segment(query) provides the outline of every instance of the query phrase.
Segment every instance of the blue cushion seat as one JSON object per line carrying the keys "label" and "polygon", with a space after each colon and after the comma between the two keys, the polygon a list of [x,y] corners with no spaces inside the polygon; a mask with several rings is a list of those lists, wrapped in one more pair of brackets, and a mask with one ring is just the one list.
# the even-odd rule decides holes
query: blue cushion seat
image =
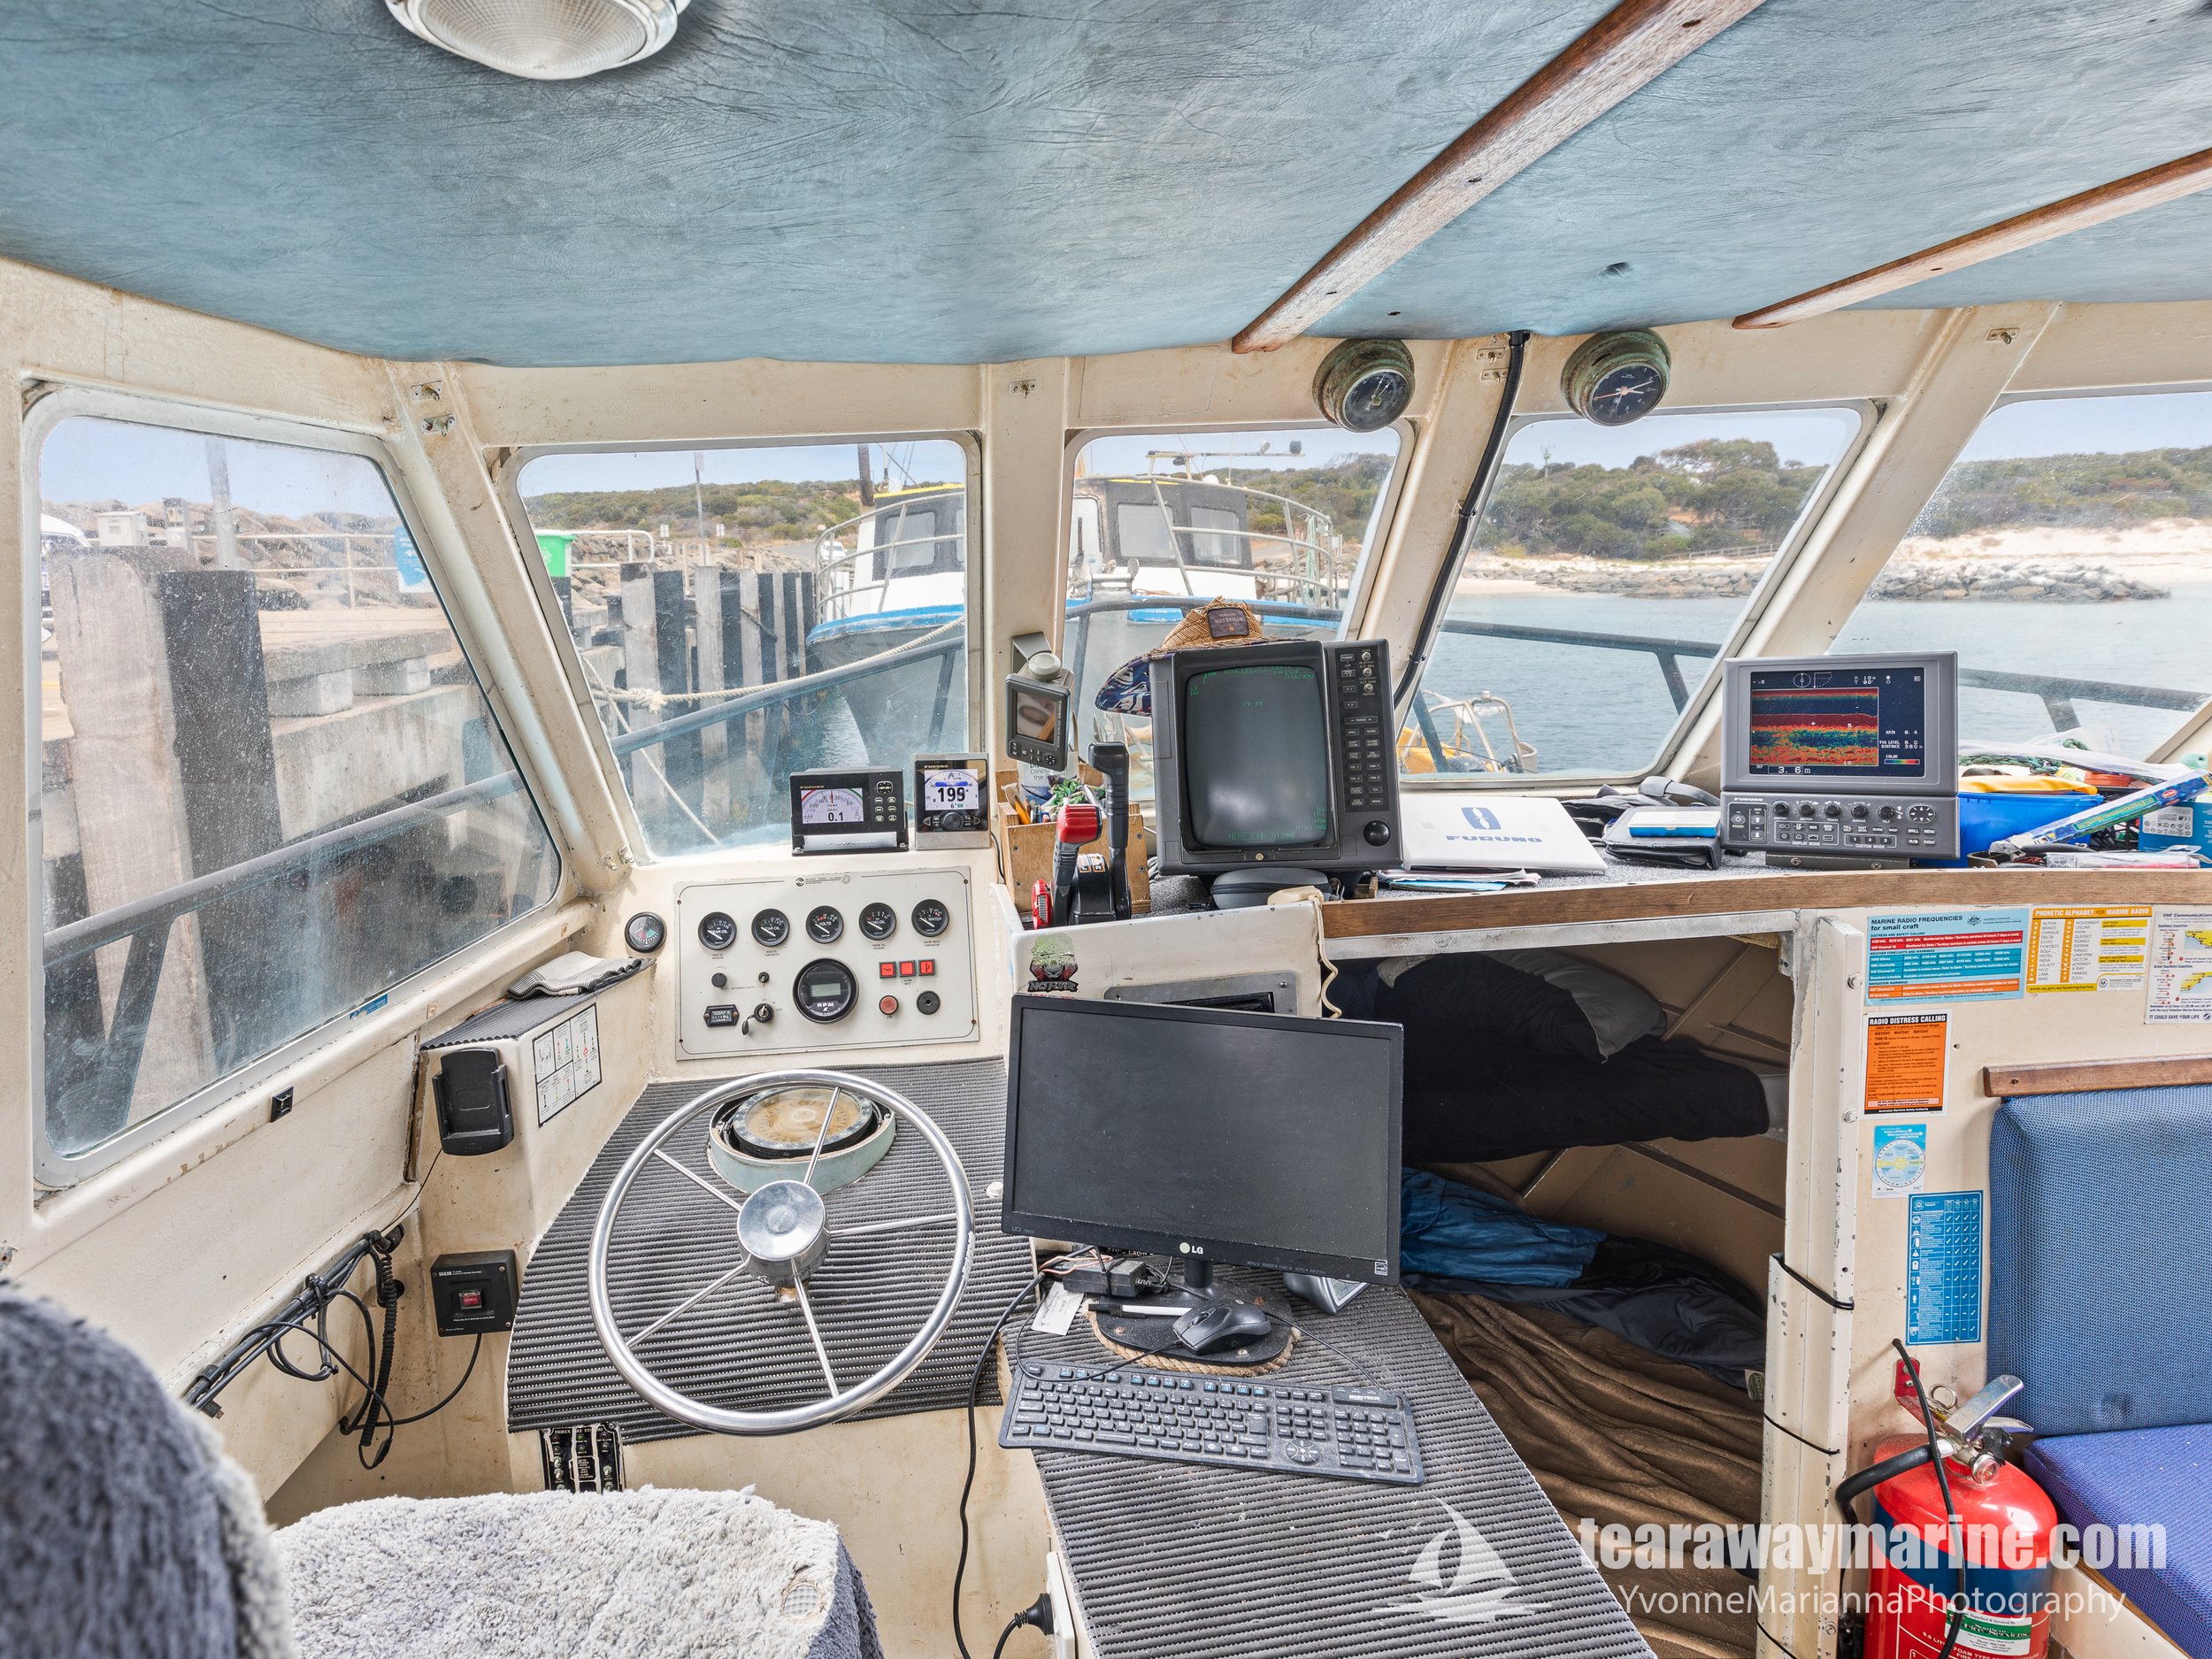
{"label": "blue cushion seat", "polygon": [[2163,1567],[2107,1565],[2096,1570],[2192,1659],[2212,1659],[2212,1425],[2196,1425],[2073,1435],[2033,1443],[2027,1466],[2048,1493],[2063,1520],[2079,1529],[2099,1522],[2116,1528],[2162,1525],[2166,1530]]}

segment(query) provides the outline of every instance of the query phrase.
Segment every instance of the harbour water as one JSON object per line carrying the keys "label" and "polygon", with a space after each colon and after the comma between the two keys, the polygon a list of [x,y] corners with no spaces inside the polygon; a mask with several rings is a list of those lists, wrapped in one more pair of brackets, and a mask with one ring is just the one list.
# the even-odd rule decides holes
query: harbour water
{"label": "harbour water", "polygon": [[[1860,607],[1838,643],[1838,650],[1956,649],[1962,666],[2212,693],[2212,580],[2172,583],[2169,598],[2087,605],[2024,602],[1873,601]],[[1455,698],[1492,692],[1510,703],[1521,737],[1537,746],[1540,771],[1631,773],[1651,764],[1678,718],[1657,659],[1647,651],[1447,634],[1437,648],[1425,687]],[[1449,611],[1455,620],[1558,631],[1655,637],[1719,645],[1733,626],[1744,602],[1727,598],[1649,598],[1548,591],[1465,595]],[[1962,692],[1962,735],[1969,741],[2049,736],[2051,725],[2040,699],[2024,694],[1970,689]],[[2091,742],[2139,756],[2185,718],[2170,711],[2077,699],[2077,709]],[[1681,669],[1693,690],[1713,658],[1684,657]]]}

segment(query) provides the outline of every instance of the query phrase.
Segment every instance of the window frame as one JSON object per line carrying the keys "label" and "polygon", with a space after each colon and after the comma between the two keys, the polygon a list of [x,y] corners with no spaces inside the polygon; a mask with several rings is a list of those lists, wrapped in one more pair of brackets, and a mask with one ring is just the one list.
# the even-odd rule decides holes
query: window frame
{"label": "window frame", "polygon": [[[1671,766],[1717,695],[1720,663],[1738,654],[1786,591],[1845,484],[1855,474],[1887,411],[1886,400],[1860,396],[1674,407],[1663,404],[1654,413],[1670,416],[1750,416],[1800,412],[1854,414],[1859,426],[1812,493],[1712,657],[1708,672],[1694,687],[1648,763],[1625,772],[1567,771],[1518,774],[1398,772],[1401,793],[1473,789],[1506,793],[1578,794],[1599,785],[1632,783]],[[1439,575],[1448,593],[1455,592],[1515,440],[1529,426],[1582,419],[1565,410],[1539,410],[1510,417],[1498,446],[1498,461]],[[1448,615],[1449,601],[1437,609],[1430,638],[1412,643],[1424,660],[1424,680]],[[1409,699],[1399,718],[1407,718],[1413,705]],[[1409,697],[1417,698],[1421,684],[1416,682]]]}
{"label": "window frame", "polygon": [[[1363,545],[1361,558],[1349,577],[1346,606],[1334,638],[1353,638],[1371,602],[1378,553],[1395,526],[1409,462],[1423,434],[1418,420],[1405,416],[1388,426],[1399,437],[1399,447],[1368,522],[1373,532]],[[1150,421],[1071,428],[1067,434],[1063,460],[1062,500],[1065,506],[1056,542],[1053,589],[1056,598],[1051,630],[1056,652],[1064,646],[1071,541],[1074,531],[1073,486],[1081,453],[1092,441],[1164,433],[1164,422]],[[1283,420],[1248,419],[1228,423],[1204,421],[1174,425],[1164,431],[1174,435],[1194,434],[1223,435],[1264,432],[1337,432],[1342,429],[1322,419]]]}
{"label": "window frame", "polygon": [[521,478],[532,461],[554,455],[684,453],[698,450],[809,448],[941,442],[957,443],[964,456],[964,508],[959,537],[964,565],[963,603],[968,625],[966,675],[967,726],[973,749],[987,715],[985,673],[990,655],[982,624],[982,555],[983,459],[980,434],[968,430],[934,429],[921,431],[778,434],[632,441],[612,440],[519,445],[509,451],[495,468],[495,482],[555,654],[583,721],[604,783],[615,803],[631,860],[634,865],[682,865],[710,858],[756,863],[792,857],[787,845],[724,846],[672,853],[655,850],[645,835],[607,732],[598,714],[573,635],[556,620],[561,614],[558,597],[536,545],[534,526],[521,493]]}
{"label": "window frame", "polygon": [[[376,434],[288,416],[234,409],[72,382],[48,381],[26,412],[21,429],[20,475],[25,549],[37,545],[44,443],[58,426],[73,418],[105,420],[356,457],[375,468],[424,566],[448,625],[556,860],[556,879],[549,899],[388,986],[353,1009],[338,1010],[298,1036],[225,1073],[81,1153],[63,1156],[48,1134],[44,1064],[35,1062],[28,1090],[34,1132],[33,1176],[40,1188],[58,1192],[80,1185],[169,1136],[260,1092],[263,1085],[332,1041],[333,1029],[415,995],[518,929],[537,923],[573,891],[569,850],[561,838],[544,781],[535,774],[515,733],[503,690],[490,674],[464,611],[449,602],[444,549],[425,529],[426,520],[390,447]],[[43,560],[24,557],[19,576],[24,609],[25,786],[32,881],[42,882],[43,847],[41,574]],[[25,943],[30,1003],[26,1018],[34,1056],[44,1052],[44,903],[42,892],[26,907],[29,933]]]}

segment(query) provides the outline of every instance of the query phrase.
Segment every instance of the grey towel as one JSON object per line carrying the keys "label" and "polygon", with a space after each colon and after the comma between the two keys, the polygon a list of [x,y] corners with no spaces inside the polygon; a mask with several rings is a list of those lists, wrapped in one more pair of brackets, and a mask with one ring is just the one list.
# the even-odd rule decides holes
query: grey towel
{"label": "grey towel", "polygon": [[539,1494],[435,1500],[383,1498],[319,1510],[276,1534],[288,1565],[302,1649],[311,1659],[680,1659],[710,1654],[733,1659],[882,1659],[872,1606],[833,1525],[789,1513],[747,1492],[647,1489],[612,1494]]}
{"label": "grey towel", "polygon": [[169,1396],[146,1365],[119,1341],[51,1304],[0,1285],[0,1655],[39,1655],[41,1659],[291,1659],[294,1653],[281,1564],[250,1479],[223,1455],[212,1430]]}

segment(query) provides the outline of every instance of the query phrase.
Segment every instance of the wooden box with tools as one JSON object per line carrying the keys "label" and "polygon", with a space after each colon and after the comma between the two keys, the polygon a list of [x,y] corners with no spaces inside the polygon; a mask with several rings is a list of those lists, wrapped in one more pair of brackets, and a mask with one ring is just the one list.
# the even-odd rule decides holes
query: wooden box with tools
{"label": "wooden box with tools", "polygon": [[[1050,820],[1024,823],[1014,803],[1018,790],[1018,773],[1009,769],[995,773],[993,832],[1000,873],[1012,896],[1018,915],[1027,920],[1034,882],[1052,879],[1056,826]],[[1132,799],[1129,809],[1128,874],[1133,913],[1142,915],[1149,911],[1149,884],[1146,868],[1148,853],[1142,803]],[[1103,784],[1102,775],[1087,764],[1078,762],[1078,774],[1096,791]],[[1108,845],[1103,833],[1084,849],[1104,854]]]}

